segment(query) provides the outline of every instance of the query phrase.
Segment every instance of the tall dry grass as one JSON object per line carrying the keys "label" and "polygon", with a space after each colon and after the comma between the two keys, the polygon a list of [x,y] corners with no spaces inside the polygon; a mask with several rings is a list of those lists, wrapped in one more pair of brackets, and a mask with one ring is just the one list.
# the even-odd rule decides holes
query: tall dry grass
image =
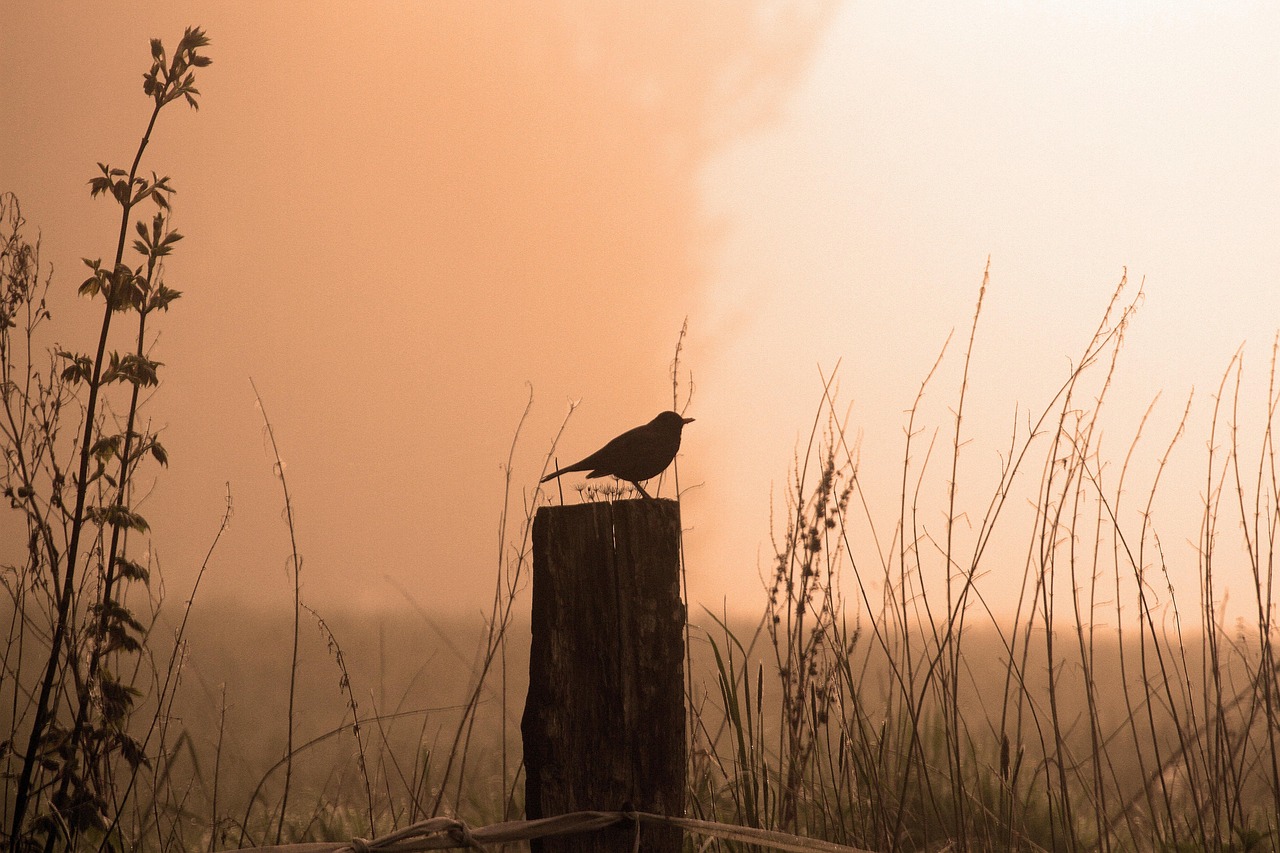
{"label": "tall dry grass", "polygon": [[[795,463],[764,620],[744,637],[717,618],[705,638],[716,660],[717,689],[693,698],[700,711],[694,776],[697,808],[707,817],[796,832],[876,850],[1275,850],[1280,808],[1273,622],[1276,509],[1280,501],[1272,435],[1277,398],[1274,354],[1261,441],[1250,448],[1241,443],[1240,360],[1234,358],[1216,394],[1206,455],[1198,542],[1200,590],[1191,602],[1176,594],[1153,513],[1173,447],[1184,438],[1185,413],[1145,484],[1132,483],[1132,461],[1142,426],[1117,470],[1102,455],[1100,422],[1125,334],[1142,294],[1127,298],[1123,279],[1093,336],[1049,401],[1013,432],[988,497],[976,506],[959,504],[969,372],[987,282],[984,278],[947,430],[925,436],[916,419],[934,374],[927,376],[908,416],[897,515],[891,530],[878,529],[859,481],[857,453],[828,382],[809,443]],[[1250,570],[1256,622],[1224,624],[1216,580],[1224,564]],[[1014,583],[1020,592],[1012,612],[988,607],[986,591]],[[1221,549],[1224,523],[1243,529],[1243,552]],[[941,520],[926,514],[927,493],[942,495]],[[1017,540],[1023,542],[1020,578],[1007,557]]]}

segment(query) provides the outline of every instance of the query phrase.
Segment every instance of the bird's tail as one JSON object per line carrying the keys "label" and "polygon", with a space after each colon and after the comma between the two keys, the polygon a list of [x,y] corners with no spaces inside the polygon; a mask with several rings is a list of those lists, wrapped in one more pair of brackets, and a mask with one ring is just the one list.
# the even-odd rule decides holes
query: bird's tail
{"label": "bird's tail", "polygon": [[575,464],[558,469],[548,474],[539,481],[543,483],[556,478],[564,474],[589,469],[579,464]]}

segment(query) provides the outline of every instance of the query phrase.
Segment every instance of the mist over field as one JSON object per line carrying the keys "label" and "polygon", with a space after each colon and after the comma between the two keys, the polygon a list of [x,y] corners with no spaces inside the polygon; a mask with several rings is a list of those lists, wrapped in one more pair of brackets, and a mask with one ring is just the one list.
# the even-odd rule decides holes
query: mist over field
{"label": "mist over field", "polygon": [[[370,775],[388,792],[404,784],[416,761],[445,761],[483,655],[485,624],[479,616],[436,616],[405,608],[373,614],[339,609],[322,614],[327,632],[309,615],[304,624],[297,724],[299,808],[313,832],[323,832],[334,804],[358,814],[362,797],[350,701],[358,702]],[[181,692],[171,711],[174,775],[195,777],[182,807],[198,815],[208,811],[217,765],[220,810],[240,815],[254,793],[270,800],[279,790],[285,731],[291,619],[245,611],[235,603],[207,601],[195,611],[187,632]],[[1083,757],[1096,750],[1084,721],[1093,717],[1112,757],[1105,767],[1118,789],[1136,795],[1152,782],[1150,766],[1122,757],[1133,750],[1132,715],[1148,713],[1142,696],[1155,701],[1157,739],[1138,734],[1142,749],[1176,753],[1180,740],[1177,721],[1163,704],[1174,695],[1198,709],[1181,726],[1204,717],[1203,696],[1184,692],[1206,678],[1195,651],[1204,640],[1189,633],[1180,639],[1190,654],[1185,684],[1170,683],[1171,695],[1145,690],[1136,661],[1159,650],[1172,662],[1182,656],[1177,636],[1127,637],[1122,648],[1108,630],[1090,639],[1084,659],[1070,631],[1059,631],[1053,670],[1058,704],[1052,712],[1067,722],[1063,749]],[[1009,638],[979,627],[964,636],[958,706],[976,751],[996,763],[1001,748],[998,734],[1011,710],[1021,721],[1012,727],[1026,768],[1039,764],[1047,747],[1043,727],[1051,725],[1044,637],[1035,637],[1017,664],[1021,684],[1008,683]],[[481,822],[500,819],[504,795],[523,800],[523,785],[511,786],[521,755],[519,724],[528,678],[528,622],[523,616],[507,627],[505,656],[483,692],[471,737],[469,782],[458,807]],[[860,684],[859,713],[878,726],[895,712],[896,676],[866,617],[856,619],[858,636],[848,656]],[[784,733],[775,715],[782,701],[775,651],[760,623],[736,621],[727,627],[746,647],[735,667],[751,684],[762,675],[763,745],[775,751]],[[704,612],[691,614],[692,704],[706,721],[716,720],[724,707],[713,646],[727,657],[734,644],[714,617]],[[1229,701],[1249,696],[1256,658],[1248,649],[1258,641],[1243,626],[1232,640],[1238,652],[1218,674]],[[695,735],[695,744],[712,737],[716,750],[732,750],[733,729],[721,723]],[[1186,791],[1189,780],[1171,769],[1165,781]],[[895,640],[928,647],[927,631]],[[171,629],[172,613],[154,626],[158,638]],[[1082,682],[1087,671],[1095,697],[1090,700]],[[342,686],[337,648],[350,683]],[[1024,707],[1017,695],[1041,698]],[[1241,752],[1242,770],[1254,760]]]}

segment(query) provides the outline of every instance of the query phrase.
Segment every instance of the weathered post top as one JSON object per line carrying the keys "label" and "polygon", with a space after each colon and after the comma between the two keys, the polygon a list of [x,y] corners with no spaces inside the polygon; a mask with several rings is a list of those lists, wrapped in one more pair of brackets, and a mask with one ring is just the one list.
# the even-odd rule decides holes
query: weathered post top
{"label": "weathered post top", "polygon": [[[531,819],[575,811],[632,809],[683,816],[686,781],[686,718],[684,702],[684,605],[680,592],[679,560],[680,508],[675,501],[647,499],[541,508],[535,518],[530,684],[522,726],[526,772],[526,816]],[[533,853],[631,853],[633,831],[613,829],[602,832],[533,841]],[[680,830],[644,828],[641,849],[655,853],[680,853]]]}

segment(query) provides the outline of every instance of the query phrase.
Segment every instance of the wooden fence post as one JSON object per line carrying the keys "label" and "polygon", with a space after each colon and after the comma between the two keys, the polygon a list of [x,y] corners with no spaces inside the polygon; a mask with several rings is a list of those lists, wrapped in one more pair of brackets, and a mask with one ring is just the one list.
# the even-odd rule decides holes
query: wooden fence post
{"label": "wooden fence post", "polygon": [[[530,684],[522,725],[526,779],[526,816],[531,819],[584,810],[638,810],[683,817],[686,782],[686,717],[684,699],[684,610],[679,579],[679,505],[671,500],[649,499],[541,508],[535,517]],[[533,853],[631,853],[635,830],[624,827],[593,833],[546,838],[532,843]],[[644,827],[640,847],[648,853],[680,853],[682,837],[680,829]]]}

